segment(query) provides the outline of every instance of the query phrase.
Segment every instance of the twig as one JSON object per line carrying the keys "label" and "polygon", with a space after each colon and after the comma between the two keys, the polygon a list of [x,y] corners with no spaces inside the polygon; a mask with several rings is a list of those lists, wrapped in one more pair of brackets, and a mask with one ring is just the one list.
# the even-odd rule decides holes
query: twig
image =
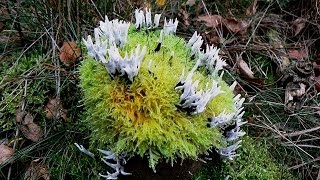
{"label": "twig", "polygon": [[[303,149],[295,144],[281,133],[277,128],[274,129],[272,128],[267,124],[263,122],[264,125],[269,129],[276,133],[280,136],[287,141],[292,144],[292,146],[296,147],[297,148],[303,152],[311,158],[313,158],[313,156],[311,155]],[[264,117],[268,120],[271,125],[273,123],[270,120],[264,113],[259,106],[258,106],[254,103],[253,103]]]}
{"label": "twig", "polygon": [[288,168],[290,170],[292,170],[297,169],[310,163],[312,163],[320,160],[320,157],[317,157],[317,158],[310,160],[312,161],[302,163]]}
{"label": "twig", "polygon": [[293,137],[298,136],[312,132],[320,129],[320,126],[313,128],[300,131],[298,131],[291,133],[282,134],[282,136],[278,135],[279,136],[275,136],[275,138],[282,138],[283,136],[288,137]]}
{"label": "twig", "polygon": [[104,17],[103,17],[98,9],[95,4],[92,0],[90,0],[93,5],[95,8],[97,12],[101,18],[102,19],[104,19]]}

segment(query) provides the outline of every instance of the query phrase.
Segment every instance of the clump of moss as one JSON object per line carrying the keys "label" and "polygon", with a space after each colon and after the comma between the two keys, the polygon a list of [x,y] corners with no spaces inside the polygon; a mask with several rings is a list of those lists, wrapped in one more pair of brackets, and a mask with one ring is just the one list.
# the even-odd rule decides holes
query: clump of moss
{"label": "clump of moss", "polygon": [[247,136],[242,139],[242,146],[238,152],[241,155],[233,161],[228,161],[224,162],[222,161],[218,164],[214,164],[209,162],[194,178],[199,180],[210,179],[225,179],[227,176],[229,179],[244,180],[250,179],[269,180],[275,180],[284,179],[288,180],[295,179],[299,179],[292,175],[289,171],[277,163],[272,157],[268,151],[268,147],[262,143]]}
{"label": "clump of moss", "polygon": [[[140,64],[138,74],[133,78],[126,78],[120,75],[116,76],[118,72],[111,74],[106,60],[112,55],[101,57],[98,51],[96,56],[92,55],[97,44],[89,47],[89,54],[82,63],[80,70],[80,86],[83,91],[87,117],[85,121],[91,132],[91,148],[110,149],[117,154],[125,154],[130,157],[136,156],[149,157],[149,166],[154,169],[159,160],[173,163],[177,158],[186,159],[196,159],[201,155],[214,148],[221,148],[227,145],[218,127],[209,127],[208,119],[223,114],[233,114],[237,109],[232,89],[215,74],[211,74],[204,68],[194,69],[196,62],[193,58],[190,48],[186,48],[186,42],[177,36],[170,34],[161,39],[161,48],[157,48],[162,35],[160,30],[154,30],[143,29],[139,31],[130,26],[126,44],[119,50],[119,54],[126,59],[127,52],[134,51],[138,55],[136,47],[146,46],[147,50]],[[183,91],[175,89],[181,77],[182,72],[190,72],[193,72],[192,81],[199,81],[196,91],[214,89],[213,81],[218,83],[219,89],[224,92],[217,95],[206,105],[206,109],[202,112],[193,114],[182,110],[178,106]],[[98,56],[102,59],[102,63],[95,60]],[[99,30],[95,29],[96,37]],[[110,54],[113,43],[108,51]]]}
{"label": "clump of moss", "polygon": [[[0,132],[3,131],[4,132],[11,129],[15,124],[15,117],[16,111],[21,105],[22,100],[26,101],[25,102],[26,108],[34,110],[37,114],[41,114],[42,109],[37,108],[43,106],[45,95],[48,90],[47,86],[44,86],[48,84],[48,80],[44,79],[30,78],[43,72],[42,63],[46,60],[40,55],[36,53],[24,56],[17,60],[13,55],[15,61],[12,61],[12,59],[2,62],[0,70],[0,100],[1,98],[0,107]],[[27,95],[24,98],[24,93]],[[46,87],[46,89],[42,87]]]}

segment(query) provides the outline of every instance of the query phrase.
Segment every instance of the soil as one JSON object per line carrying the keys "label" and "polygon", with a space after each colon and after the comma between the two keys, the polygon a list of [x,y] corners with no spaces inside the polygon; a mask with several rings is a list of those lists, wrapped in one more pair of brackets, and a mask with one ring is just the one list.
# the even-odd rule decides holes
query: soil
{"label": "soil", "polygon": [[177,180],[182,179],[180,180],[192,179],[192,176],[196,171],[200,169],[203,163],[202,161],[188,160],[182,160],[184,161],[178,160],[172,167],[170,163],[159,163],[156,167],[156,173],[147,165],[149,164],[147,159],[143,159],[139,157],[135,157],[135,158],[130,159],[126,165],[125,166],[125,171],[133,174],[129,176],[121,176],[120,179],[123,180]]}

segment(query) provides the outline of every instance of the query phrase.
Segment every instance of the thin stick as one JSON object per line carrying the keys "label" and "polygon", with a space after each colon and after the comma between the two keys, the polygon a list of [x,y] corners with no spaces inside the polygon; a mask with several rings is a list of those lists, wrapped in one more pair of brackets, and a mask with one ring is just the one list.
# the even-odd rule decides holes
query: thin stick
{"label": "thin stick", "polygon": [[283,136],[288,137],[293,137],[306,134],[320,129],[320,126],[313,128],[300,131],[298,131],[291,133],[282,134],[282,136],[277,135],[279,136],[275,136],[275,138],[281,138]]}
{"label": "thin stick", "polygon": [[320,160],[320,157],[318,157],[308,162],[306,162],[293,166],[287,169],[292,170],[297,169],[310,163],[312,163]]}

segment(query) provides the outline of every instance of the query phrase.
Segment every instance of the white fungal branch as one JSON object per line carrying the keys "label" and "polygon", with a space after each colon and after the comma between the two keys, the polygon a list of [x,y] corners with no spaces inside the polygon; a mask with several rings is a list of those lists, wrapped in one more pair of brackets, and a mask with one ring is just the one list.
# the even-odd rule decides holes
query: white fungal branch
{"label": "white fungal branch", "polygon": [[137,75],[140,67],[141,62],[145,55],[146,51],[146,46],[143,46],[142,50],[140,50],[140,45],[137,46],[134,52],[132,50],[129,57],[127,53],[126,53],[124,58],[122,58],[119,52],[117,47],[114,45],[107,50],[109,55],[109,57],[108,61],[105,65],[107,69],[109,74],[114,78],[116,76],[127,76],[130,81],[133,82],[134,77]]}
{"label": "white fungal branch", "polygon": [[127,42],[128,30],[130,25],[131,24],[117,19],[110,21],[108,19],[106,15],[105,19],[105,22],[100,21],[100,25],[99,27],[94,29],[94,37],[95,41],[94,43],[92,39],[90,34],[87,39],[88,40],[83,39],[83,41],[88,51],[89,56],[90,56],[103,63],[107,63],[106,60],[106,56],[108,45],[110,46],[114,44],[119,45],[117,46],[123,47],[126,43]]}
{"label": "white fungal branch", "polygon": [[153,23],[152,20],[151,10],[146,8],[145,11],[145,15],[144,12],[142,10],[136,9],[135,12],[135,17],[136,21],[135,25],[136,29],[146,27],[148,29],[153,28],[157,28],[159,25],[161,14],[155,14]]}
{"label": "white fungal branch", "polygon": [[120,20],[116,19],[109,21],[107,15],[105,18],[105,22],[101,21],[100,22],[100,26],[99,26],[102,37],[109,40],[109,44],[110,46],[115,43],[117,45],[123,48],[127,41],[128,32],[130,25],[130,23]]}
{"label": "white fungal branch", "polygon": [[213,128],[218,127],[218,128],[227,126],[233,119],[234,117],[234,113],[226,114],[227,113],[222,113],[218,115],[219,116],[209,118],[209,122],[210,128]]}
{"label": "white fungal branch", "polygon": [[[99,173],[100,176],[107,179],[118,179],[118,175],[131,175],[131,173],[128,173],[124,171],[124,167],[123,167],[127,162],[125,159],[125,154],[119,155],[119,156],[114,153],[115,152],[98,149],[101,153],[105,155],[101,159],[104,163],[116,171],[113,173],[111,173],[107,172],[107,175],[103,175]],[[77,148],[82,152],[87,155],[93,158],[94,158],[94,154],[85,149],[82,145],[78,145],[77,143],[74,143]],[[111,161],[113,162],[110,162]]]}
{"label": "white fungal branch", "polygon": [[[125,155],[123,155],[117,156],[114,152],[110,151],[109,151],[98,149],[101,153],[105,155],[101,159],[104,163],[116,171],[113,173],[111,173],[107,172],[107,175],[103,175],[99,173],[100,176],[107,179],[117,179],[119,174],[124,175],[131,175],[131,173],[128,173],[124,171],[124,169],[123,165],[125,165],[126,164]],[[107,162],[109,161],[113,161],[113,163],[111,162]]]}
{"label": "white fungal branch", "polygon": [[203,43],[202,37],[199,33],[198,35],[196,30],[191,38],[188,42],[186,46],[187,47],[191,47],[191,56],[194,55],[199,54],[200,52],[201,47]]}
{"label": "white fungal branch", "polygon": [[107,42],[103,41],[101,43],[100,39],[99,30],[100,29],[96,28],[94,30],[95,39],[95,43],[93,43],[91,36],[90,34],[87,39],[86,41],[83,37],[83,41],[88,51],[89,56],[90,56],[103,63],[106,63],[105,54],[106,56],[107,48]]}
{"label": "white fungal branch", "polygon": [[[234,113],[227,114],[223,113],[215,117],[210,118],[209,120],[210,120],[209,124],[211,128],[217,127],[221,129],[222,129],[223,132],[222,137],[224,141],[231,143],[232,145],[229,146],[221,149],[216,150],[220,155],[232,160],[237,156],[236,151],[235,153],[236,149],[240,147],[240,145],[241,141],[237,141],[237,142],[233,144],[233,142],[237,140],[241,137],[245,135],[245,132],[240,129],[240,125],[241,126],[247,122],[242,122],[242,117],[244,113],[242,105],[245,99],[243,98],[239,98],[242,96],[238,95],[234,97],[234,101],[235,107],[236,109]],[[237,83],[233,83],[230,87],[231,90],[233,90]]]}
{"label": "white fungal branch", "polygon": [[191,48],[191,56],[196,55],[198,55],[198,59],[196,65],[196,67],[203,66],[205,66],[209,71],[215,75],[218,75],[218,72],[223,69],[223,68],[226,64],[224,60],[223,61],[219,55],[220,48],[219,50],[217,47],[207,45],[205,50],[201,51],[201,47],[203,44],[203,40],[201,35],[197,33],[197,30],[193,35],[188,42],[186,46],[187,47]]}
{"label": "white fungal branch", "polygon": [[173,19],[169,19],[168,23],[166,20],[166,19],[165,17],[163,31],[165,36],[169,35],[170,34],[175,34],[177,29],[178,23],[177,17],[173,23]]}
{"label": "white fungal branch", "polygon": [[89,156],[93,158],[94,158],[94,154],[89,151],[83,147],[83,146],[76,143],[73,144],[80,150],[80,151]]}
{"label": "white fungal branch", "polygon": [[220,155],[225,157],[229,159],[230,160],[234,160],[235,157],[239,156],[239,154],[236,154],[236,150],[240,147],[241,147],[241,142],[243,141],[239,140],[241,141],[238,141],[234,144],[230,146],[217,150],[217,151]]}
{"label": "white fungal branch", "polygon": [[192,80],[193,72],[190,72],[187,77],[186,80],[183,80],[184,76],[184,72],[183,72],[178,83],[175,88],[177,90],[181,89],[182,90],[182,94],[180,97],[180,101],[177,107],[187,111],[188,113],[192,114],[196,114],[200,113],[204,111],[209,101],[210,101],[216,96],[221,93],[223,93],[224,92],[219,89],[221,88],[215,80],[212,80],[211,88],[209,88],[209,83],[206,84],[206,88],[204,92],[203,90],[197,91],[197,89],[199,81],[197,81],[193,82]]}

